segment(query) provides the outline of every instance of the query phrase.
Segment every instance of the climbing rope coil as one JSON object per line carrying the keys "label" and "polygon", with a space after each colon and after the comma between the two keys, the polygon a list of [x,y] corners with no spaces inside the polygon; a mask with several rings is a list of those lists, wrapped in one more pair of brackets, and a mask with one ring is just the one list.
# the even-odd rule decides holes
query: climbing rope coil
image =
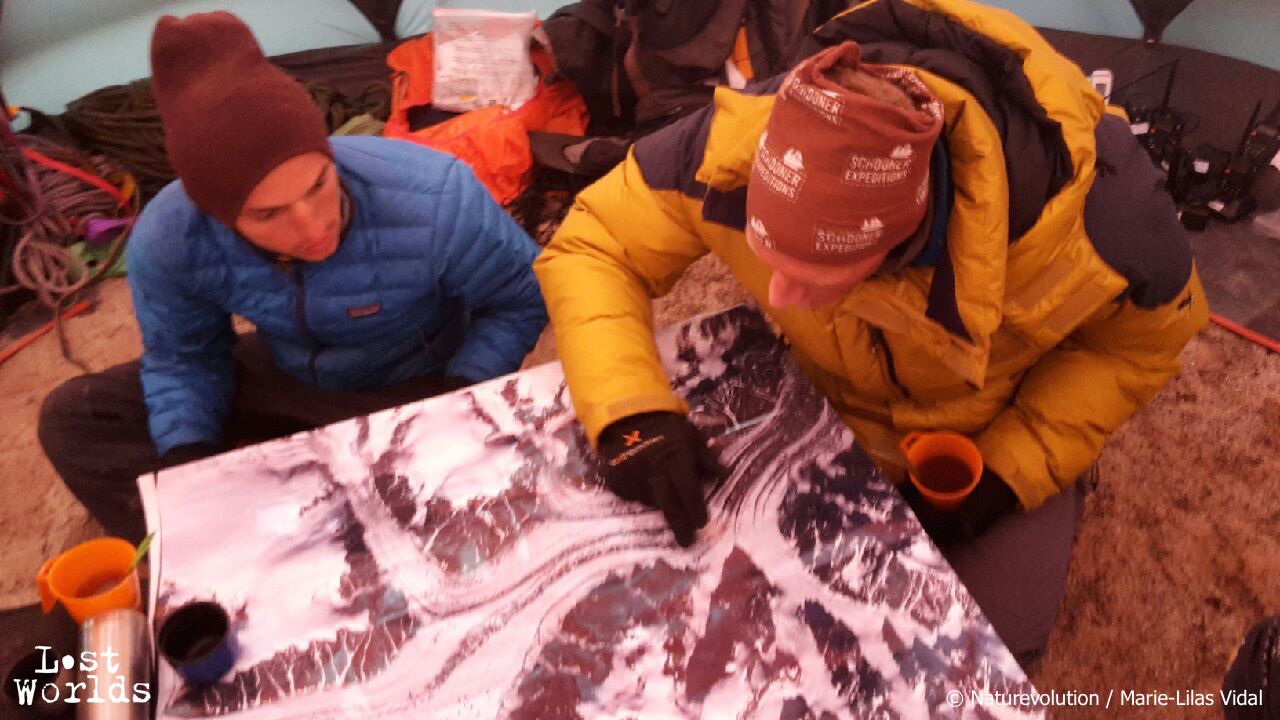
{"label": "climbing rope coil", "polygon": [[0,223],[13,228],[17,236],[11,259],[12,281],[0,287],[0,296],[23,289],[31,290],[42,304],[57,310],[65,300],[103,276],[118,259],[131,224],[123,224],[111,241],[107,260],[94,269],[67,248],[84,238],[85,228],[95,219],[131,218],[137,215],[139,200],[134,180],[119,164],[99,155],[86,156],[73,148],[41,136],[13,134],[6,123],[0,126],[4,136],[0,144],[0,170],[3,174]]}
{"label": "climbing rope coil", "polygon": [[[131,217],[175,176],[166,156],[163,130],[149,79],[102,88],[69,103],[65,112],[55,118],[34,112],[42,122],[75,145],[61,143],[43,134],[14,134],[5,127],[3,150],[4,189],[19,209],[15,217],[10,209],[0,222],[22,227],[12,260],[14,281],[0,288],[0,296],[24,288],[34,291],[41,303],[51,307],[97,280],[101,273],[89,274],[85,262],[65,248],[82,237],[85,220],[95,217]],[[348,98],[323,82],[306,82],[304,86],[323,115],[330,132],[369,134],[377,132],[388,111],[390,92],[386,82],[370,83],[356,99]],[[126,232],[116,239],[111,259],[101,270],[113,267]]]}
{"label": "climbing rope coil", "polygon": [[[133,222],[145,203],[176,177],[166,157],[163,129],[149,78],[102,88],[70,102],[62,115],[49,115],[30,108],[8,108],[11,120],[17,111],[26,110],[32,122],[25,132],[14,133],[7,122],[0,122],[0,330],[9,309],[26,300],[17,295],[28,290],[41,304],[52,309],[64,357],[89,370],[71,355],[60,321],[85,309],[85,302],[63,310],[77,296],[116,269]],[[390,86],[384,81],[370,82],[357,97],[349,98],[323,82],[303,82],[332,134],[380,134],[390,108]],[[0,353],[0,362],[25,345],[25,341]],[[98,258],[87,263],[80,253]]]}
{"label": "climbing rope coil", "polygon": [[149,79],[143,79],[126,84],[104,87],[70,102],[65,111],[56,118],[78,148],[92,154],[105,156],[115,161],[135,178],[145,203],[176,177],[166,157],[163,130]]}

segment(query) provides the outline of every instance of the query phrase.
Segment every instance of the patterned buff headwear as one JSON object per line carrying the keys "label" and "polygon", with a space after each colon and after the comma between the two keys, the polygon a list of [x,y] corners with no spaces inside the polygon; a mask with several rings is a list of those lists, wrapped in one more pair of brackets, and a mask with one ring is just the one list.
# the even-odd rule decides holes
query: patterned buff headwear
{"label": "patterned buff headwear", "polygon": [[[795,68],[781,86],[754,161],[746,200],[747,235],[753,242],[794,259],[821,266],[844,266],[889,250],[910,237],[924,217],[928,200],[930,154],[943,125],[943,107],[911,70],[861,62],[861,49],[851,40],[818,53]],[[888,81],[905,92],[918,109],[911,111],[845,88],[823,74],[838,62]]]}
{"label": "patterned buff headwear", "polygon": [[248,27],[229,12],[210,12],[182,18],[164,16],[157,22],[152,39],[151,56],[153,90],[162,121],[168,159],[196,207],[232,228],[245,200],[259,181],[284,161],[312,151],[332,157],[324,118],[301,85],[267,60]]}

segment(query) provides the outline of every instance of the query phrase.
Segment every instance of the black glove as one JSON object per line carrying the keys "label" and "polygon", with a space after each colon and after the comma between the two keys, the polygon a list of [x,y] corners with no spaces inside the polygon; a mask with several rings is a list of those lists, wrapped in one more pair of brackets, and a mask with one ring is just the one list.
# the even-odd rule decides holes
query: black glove
{"label": "black glove", "polygon": [[1261,694],[1261,705],[1244,705],[1239,697],[1231,705],[1224,705],[1224,716],[1230,720],[1274,720],[1280,717],[1280,615],[1260,622],[1249,631],[1241,645],[1233,662],[1224,679],[1223,690],[1229,693],[1248,693],[1251,701]]}
{"label": "black glove", "polygon": [[1017,510],[1019,501],[1012,489],[993,471],[986,469],[975,488],[958,507],[950,510],[942,510],[931,505],[908,479],[900,485],[900,492],[911,507],[925,530],[941,549],[970,543],[985,532],[999,520]]}
{"label": "black glove", "polygon": [[201,442],[197,442],[173,447],[160,458],[161,465],[159,469],[163,469],[180,465],[217,454],[226,450],[223,446],[217,444]]}
{"label": "black glove", "polygon": [[697,428],[682,414],[671,412],[650,412],[623,418],[606,427],[598,438],[598,451],[603,462],[602,473],[609,489],[623,499],[639,502],[662,511],[679,544],[685,548],[693,543],[696,531],[707,523],[707,509],[702,486],[720,477],[721,469]]}

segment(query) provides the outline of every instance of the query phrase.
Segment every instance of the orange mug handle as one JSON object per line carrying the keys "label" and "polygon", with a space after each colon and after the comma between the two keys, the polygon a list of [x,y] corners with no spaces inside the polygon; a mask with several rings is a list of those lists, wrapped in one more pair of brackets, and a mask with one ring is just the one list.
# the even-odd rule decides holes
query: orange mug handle
{"label": "orange mug handle", "polygon": [[41,599],[42,609],[45,614],[51,612],[57,601],[48,579],[49,572],[53,563],[61,556],[56,556],[45,561],[37,573],[35,577]]}
{"label": "orange mug handle", "polygon": [[908,453],[910,449],[919,439],[925,435],[925,433],[917,430],[912,430],[907,433],[900,442],[899,447],[904,455]]}

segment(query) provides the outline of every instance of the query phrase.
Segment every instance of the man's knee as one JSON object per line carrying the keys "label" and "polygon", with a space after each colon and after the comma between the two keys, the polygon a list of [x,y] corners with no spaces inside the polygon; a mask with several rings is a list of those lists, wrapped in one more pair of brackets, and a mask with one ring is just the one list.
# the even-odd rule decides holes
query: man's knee
{"label": "man's knee", "polygon": [[1041,655],[1046,648],[1065,594],[1067,573],[1081,505],[1081,495],[1078,483],[1036,510],[1006,518],[970,545],[950,553],[947,558],[1007,647],[1024,665]]}
{"label": "man's knee", "polygon": [[117,452],[124,446],[149,440],[146,410],[142,395],[137,362],[113,367],[101,372],[72,378],[53,389],[43,400],[37,422],[37,435],[43,450],[60,473],[81,458],[94,455],[98,450]]}
{"label": "man's knee", "polygon": [[78,376],[63,383],[47,394],[42,403],[37,422],[37,433],[39,441],[46,455],[57,465],[57,459],[65,454],[70,447],[74,446],[76,431],[88,407],[88,400],[92,395],[93,376]]}

